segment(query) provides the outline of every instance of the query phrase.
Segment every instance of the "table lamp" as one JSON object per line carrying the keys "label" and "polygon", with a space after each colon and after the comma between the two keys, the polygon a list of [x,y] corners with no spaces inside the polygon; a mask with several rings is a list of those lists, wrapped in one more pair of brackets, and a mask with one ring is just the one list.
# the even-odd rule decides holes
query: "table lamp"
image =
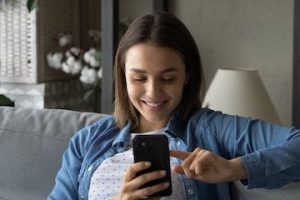
{"label": "table lamp", "polygon": [[280,123],[279,117],[276,111],[259,75],[257,70],[252,68],[221,68],[217,70],[217,71],[206,93],[203,103],[203,107],[208,107],[214,110],[222,111],[223,113],[248,117],[257,118],[267,121],[275,123]]}

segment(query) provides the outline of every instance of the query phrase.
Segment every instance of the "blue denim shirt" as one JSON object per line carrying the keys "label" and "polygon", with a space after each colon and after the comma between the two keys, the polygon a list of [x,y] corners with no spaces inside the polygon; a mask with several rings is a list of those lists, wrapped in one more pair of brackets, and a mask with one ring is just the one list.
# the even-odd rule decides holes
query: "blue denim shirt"
{"label": "blue denim shirt", "polygon": [[[200,110],[191,116],[185,125],[174,114],[171,118],[167,126],[166,132],[170,137],[170,144],[172,149],[177,149],[183,151],[193,151],[197,146],[211,151],[227,159],[231,159],[237,157],[241,157],[248,173],[248,179],[242,181],[249,189],[258,187],[271,188],[277,188],[287,183],[300,180],[300,153],[299,149],[300,143],[300,137],[299,130],[292,128],[288,128],[258,120],[228,115],[205,108]],[[81,130],[71,138],[69,145],[63,156],[63,161],[62,166],[57,175],[55,187],[47,199],[87,199],[90,181],[93,173],[102,161],[116,154],[127,150],[130,146],[130,123],[121,129],[115,127],[115,119],[111,116],[109,116]],[[208,184],[180,175],[184,187],[186,199],[217,200],[230,200],[230,183]],[[176,161],[180,164],[180,159]]]}

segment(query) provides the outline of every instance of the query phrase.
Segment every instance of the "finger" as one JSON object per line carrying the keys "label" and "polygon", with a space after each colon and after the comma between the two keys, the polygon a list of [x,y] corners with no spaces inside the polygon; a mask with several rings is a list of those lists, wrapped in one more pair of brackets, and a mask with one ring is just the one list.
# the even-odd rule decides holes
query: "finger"
{"label": "finger", "polygon": [[146,173],[137,177],[130,182],[131,188],[131,190],[136,190],[142,186],[146,183],[147,183],[154,180],[162,178],[166,176],[166,171],[164,170],[161,170],[157,171]]}
{"label": "finger", "polygon": [[194,170],[195,174],[199,175],[203,175],[206,169],[209,164],[212,154],[210,151],[201,150],[196,157],[191,165],[191,170]]}
{"label": "finger", "polygon": [[155,193],[163,190],[169,187],[170,187],[170,183],[168,182],[163,182],[165,183],[161,183],[156,185],[143,188],[138,190],[133,193],[133,197],[134,196],[137,198],[147,197]]}
{"label": "finger", "polygon": [[195,159],[196,158],[198,153],[200,150],[200,148],[196,148],[193,152],[191,152],[187,158],[182,162],[182,164],[184,168],[188,168],[190,169],[192,163]]}
{"label": "finger", "polygon": [[174,150],[170,150],[170,156],[178,158],[182,160],[186,159],[190,154],[190,152],[186,152]]}
{"label": "finger", "polygon": [[130,181],[135,177],[137,172],[141,171],[150,167],[151,165],[151,163],[149,162],[137,162],[139,163],[135,163],[130,166],[127,171],[124,177],[125,182],[126,181]]}
{"label": "finger", "polygon": [[182,163],[181,165],[184,171],[186,176],[191,178],[195,176],[194,169],[191,169],[191,165],[194,160],[195,160],[197,155],[200,150],[200,148],[196,148]]}
{"label": "finger", "polygon": [[196,155],[190,166],[190,170],[196,171],[195,172],[197,175],[196,170],[198,173],[200,168],[201,169],[203,165],[202,161],[204,161],[205,155],[205,154],[210,151],[207,151],[199,148],[198,150],[198,148],[192,153]]}
{"label": "finger", "polygon": [[185,174],[183,169],[181,165],[176,165],[172,167],[172,171],[179,174]]}

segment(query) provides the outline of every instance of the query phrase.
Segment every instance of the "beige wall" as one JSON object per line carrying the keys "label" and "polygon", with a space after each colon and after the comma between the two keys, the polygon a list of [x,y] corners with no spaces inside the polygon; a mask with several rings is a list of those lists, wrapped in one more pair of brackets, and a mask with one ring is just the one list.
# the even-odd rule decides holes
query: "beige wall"
{"label": "beige wall", "polygon": [[170,11],[179,17],[188,27],[197,42],[200,51],[208,85],[217,69],[223,67],[253,67],[257,68],[270,95],[283,123],[287,125],[291,124],[292,75],[293,9],[293,0],[191,0],[170,0]]}
{"label": "beige wall", "polygon": [[120,8],[119,11],[120,19],[131,20],[144,13],[151,12],[152,8],[152,0],[119,0],[119,4]]}

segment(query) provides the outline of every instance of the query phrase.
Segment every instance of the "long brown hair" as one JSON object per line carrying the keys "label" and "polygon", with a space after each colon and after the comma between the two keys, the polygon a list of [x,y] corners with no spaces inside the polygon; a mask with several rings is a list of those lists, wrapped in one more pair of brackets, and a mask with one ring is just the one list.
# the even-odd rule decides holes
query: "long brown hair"
{"label": "long brown hair", "polygon": [[203,95],[201,90],[204,83],[204,79],[199,52],[196,44],[192,36],[184,24],[180,20],[170,13],[155,13],[153,14],[146,14],[139,17],[133,21],[124,35],[120,42],[116,53],[114,69],[115,81],[115,92],[114,115],[116,119],[116,126],[120,128],[124,126],[129,120],[132,124],[133,131],[139,124],[139,113],[130,101],[126,87],[125,68],[125,57],[129,48],[136,44],[149,42],[155,46],[171,48],[180,54],[186,67],[186,72],[188,79],[187,85],[185,85],[181,101],[176,110],[180,118],[184,121],[195,111],[200,108]]}

